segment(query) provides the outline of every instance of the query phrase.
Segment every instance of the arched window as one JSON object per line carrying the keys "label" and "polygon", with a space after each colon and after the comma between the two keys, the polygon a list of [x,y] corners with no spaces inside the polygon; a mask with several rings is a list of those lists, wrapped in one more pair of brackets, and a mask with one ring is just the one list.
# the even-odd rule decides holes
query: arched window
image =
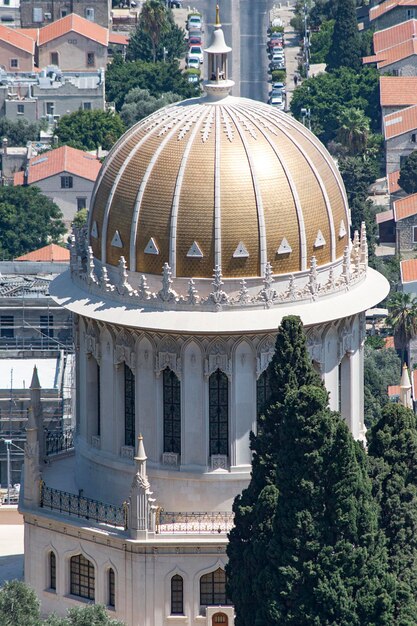
{"label": "arched window", "polygon": [[257,380],[257,417],[259,418],[265,411],[268,406],[271,396],[270,378],[269,367],[263,371]]}
{"label": "arched window", "polygon": [[55,554],[52,550],[49,554],[49,589],[54,590],[56,590],[56,556]]}
{"label": "arched window", "polygon": [[231,604],[226,595],[226,576],[225,572],[222,568],[218,568],[217,570],[204,575],[200,579],[200,606],[209,606],[226,605]]}
{"label": "arched window", "polygon": [[209,442],[210,456],[215,455],[228,455],[228,414],[229,410],[228,389],[228,380],[226,375],[218,369],[209,377]]}
{"label": "arched window", "polygon": [[95,578],[94,565],[82,555],[80,554],[75,556],[71,557],[70,564],[70,594],[94,601],[95,597]]}
{"label": "arched window", "polygon": [[97,422],[97,426],[96,428],[97,432],[97,436],[101,436],[101,394],[100,373],[100,366],[97,362],[96,366],[97,368]]}
{"label": "arched window", "polygon": [[124,407],[125,417],[125,446],[135,446],[135,377],[131,369],[124,363],[124,397],[125,403]]}
{"label": "arched window", "polygon": [[163,372],[163,413],[164,445],[164,452],[169,452],[181,454],[181,400],[180,381],[174,372],[167,367]]}
{"label": "arched window", "polygon": [[115,607],[115,574],[113,569],[109,567],[108,574],[108,606],[113,607]]}
{"label": "arched window", "polygon": [[178,574],[171,577],[171,614],[183,615],[183,578]]}

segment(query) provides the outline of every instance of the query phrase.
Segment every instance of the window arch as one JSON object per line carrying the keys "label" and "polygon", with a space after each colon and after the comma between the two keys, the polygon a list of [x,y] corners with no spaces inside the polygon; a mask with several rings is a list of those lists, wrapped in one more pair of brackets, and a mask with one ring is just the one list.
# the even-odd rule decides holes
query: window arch
{"label": "window arch", "polygon": [[271,391],[270,380],[270,369],[269,367],[263,371],[257,380],[257,417],[259,418],[265,411],[268,405],[272,395]]}
{"label": "window arch", "polygon": [[163,370],[163,424],[164,452],[169,452],[181,454],[181,395],[180,382],[177,376],[169,367]]}
{"label": "window arch", "polygon": [[115,606],[115,573],[113,569],[114,568],[109,568],[108,571],[108,606],[114,608]]}
{"label": "window arch", "polygon": [[171,615],[181,615],[184,613],[183,608],[183,578],[178,573],[171,578]]}
{"label": "window arch", "polygon": [[227,376],[218,368],[216,371],[212,373],[209,379],[209,455],[228,455],[228,435],[229,401],[229,385]]}
{"label": "window arch", "polygon": [[70,594],[95,601],[95,572],[93,563],[86,558],[81,554],[71,557],[70,562]]}
{"label": "window arch", "polygon": [[129,446],[135,446],[135,376],[129,366],[124,362],[124,406],[125,428],[124,445]]}
{"label": "window arch", "polygon": [[200,606],[230,605],[232,603],[227,599],[226,592],[226,575],[225,571],[220,567],[216,570],[200,577]]}
{"label": "window arch", "polygon": [[51,551],[49,553],[49,589],[57,591],[56,590],[56,557],[55,552]]}

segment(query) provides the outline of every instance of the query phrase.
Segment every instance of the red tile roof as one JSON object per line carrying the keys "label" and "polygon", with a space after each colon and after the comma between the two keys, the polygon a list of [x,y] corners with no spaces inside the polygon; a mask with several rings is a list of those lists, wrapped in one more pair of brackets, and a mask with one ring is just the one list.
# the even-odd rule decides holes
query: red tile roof
{"label": "red tile roof", "polygon": [[24,35],[30,38],[36,43],[38,42],[39,33],[39,29],[37,28],[18,28],[20,29],[15,29],[15,30]]}
{"label": "red tile roof", "polygon": [[406,283],[413,282],[417,281],[417,259],[408,259],[400,262],[401,280],[402,283]]}
{"label": "red tile roof", "polygon": [[10,28],[0,25],[0,41],[3,41],[20,50],[22,50],[33,55],[35,50],[35,43],[33,39],[25,34],[21,33],[18,29],[14,29]]}
{"label": "red tile roof", "polygon": [[84,36],[89,39],[97,42],[104,46],[108,46],[108,29],[107,29],[76,14],[70,14],[65,17],[43,27],[39,31],[39,47],[51,41],[71,32],[75,32],[80,35]]}
{"label": "red tile roof", "polygon": [[376,223],[379,224],[392,220],[394,216],[392,209],[376,214]]}
{"label": "red tile roof", "polygon": [[383,122],[385,141],[392,138],[417,129],[417,104],[400,110],[385,116]]}
{"label": "red tile roof", "polygon": [[412,394],[413,399],[416,400],[417,386],[417,370],[415,369],[413,369],[411,373]]}
{"label": "red tile roof", "polygon": [[377,18],[386,13],[398,7],[404,6],[407,7],[413,7],[417,6],[417,0],[385,0],[385,1],[376,6],[371,8],[369,12],[369,16],[370,22]]}
{"label": "red tile roof", "polygon": [[407,41],[411,39],[417,35],[417,19],[411,19],[388,28],[375,32],[373,36],[373,47],[376,54],[382,51]]}
{"label": "red tile roof", "polygon": [[[30,159],[29,164],[29,169],[28,184],[32,184],[36,182],[64,172],[72,174],[88,180],[95,181],[98,175],[101,165],[100,161],[94,156],[80,150],[67,146],[63,146]],[[14,185],[22,185],[24,182],[24,171],[19,171],[14,176]]]}
{"label": "red tile roof", "polygon": [[129,37],[130,36],[119,33],[111,32],[109,34],[109,44],[126,45],[128,45],[129,41]]}
{"label": "red tile roof", "polygon": [[388,183],[388,191],[391,195],[391,193],[395,193],[401,190],[401,188],[398,184],[398,180],[400,175],[400,170],[397,170],[387,175]]}
{"label": "red tile roof", "polygon": [[395,349],[394,337],[392,336],[388,336],[384,338],[385,346],[383,346],[387,349],[391,349],[389,348]]}
{"label": "red tile roof", "polygon": [[70,254],[68,249],[62,247],[56,244],[50,244],[39,249],[29,253],[21,256],[15,259],[17,261],[56,262],[69,262],[70,258]]}
{"label": "red tile roof", "polygon": [[388,396],[390,397],[399,396],[400,394],[400,389],[401,389],[400,385],[391,385],[389,386],[388,387]]}
{"label": "red tile roof", "polygon": [[394,219],[396,222],[406,218],[417,214],[417,193],[406,196],[396,201],[393,204]]}
{"label": "red tile roof", "polygon": [[406,77],[380,76],[380,103],[382,107],[396,106],[401,107],[409,106],[417,104],[417,76]]}
{"label": "red tile roof", "polygon": [[377,63],[377,68],[380,69],[387,66],[416,54],[417,54],[417,39],[409,39],[409,40],[387,49],[383,50],[372,56],[364,57],[363,62],[364,64]]}

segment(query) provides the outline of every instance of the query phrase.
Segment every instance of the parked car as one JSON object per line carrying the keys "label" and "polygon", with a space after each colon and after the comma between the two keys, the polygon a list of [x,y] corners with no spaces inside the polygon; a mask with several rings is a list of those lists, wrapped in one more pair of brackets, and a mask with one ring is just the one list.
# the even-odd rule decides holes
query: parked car
{"label": "parked car", "polygon": [[276,70],[284,70],[285,68],[285,59],[283,58],[280,60],[271,60],[269,67],[271,71]]}
{"label": "parked car", "polygon": [[197,30],[202,30],[202,20],[200,15],[192,15],[188,18],[187,25],[188,30],[192,29]]}
{"label": "parked car", "polygon": [[200,60],[198,56],[193,56],[189,55],[187,59],[187,68],[190,69],[190,68],[195,69],[199,69],[200,67]]}
{"label": "parked car", "polygon": [[202,40],[201,36],[197,36],[193,35],[193,36],[188,38],[188,45],[190,46],[188,47],[197,45],[198,46],[202,46]]}
{"label": "parked car", "polygon": [[189,47],[188,57],[189,56],[198,57],[200,63],[203,63],[204,57],[203,50],[201,46],[199,45],[194,45]]}
{"label": "parked car", "polygon": [[270,93],[270,97],[277,96],[285,97],[284,96],[285,91],[279,88],[273,88]]}
{"label": "parked car", "polygon": [[284,57],[283,53],[274,52],[271,57],[271,60],[272,62],[277,61],[284,61]]}
{"label": "parked car", "polygon": [[168,0],[168,4],[170,8],[182,8],[182,0]]}
{"label": "parked car", "polygon": [[274,82],[272,85],[272,90],[277,89],[281,89],[284,93],[285,91],[285,83],[281,82]]}
{"label": "parked car", "polygon": [[271,106],[278,108],[282,111],[285,107],[285,103],[283,98],[282,95],[271,95],[268,102]]}
{"label": "parked car", "polygon": [[202,33],[203,32],[199,29],[197,29],[191,28],[193,29],[189,29],[187,34],[186,35],[186,39],[188,35],[188,39],[195,37],[197,37],[201,39]]}

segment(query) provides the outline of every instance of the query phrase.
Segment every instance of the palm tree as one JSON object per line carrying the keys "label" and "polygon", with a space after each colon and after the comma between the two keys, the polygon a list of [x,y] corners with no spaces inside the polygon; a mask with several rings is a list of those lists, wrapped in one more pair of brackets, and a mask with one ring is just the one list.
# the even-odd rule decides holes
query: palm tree
{"label": "palm tree", "polygon": [[156,62],[156,50],[161,38],[161,34],[168,31],[169,27],[166,8],[160,0],[147,0],[143,5],[140,17],[140,23],[143,31],[150,36],[152,46],[153,62]]}
{"label": "palm tree", "polygon": [[339,142],[346,147],[352,155],[362,154],[366,148],[370,132],[369,120],[362,110],[355,108],[344,109],[343,108],[338,118],[340,126],[337,135]]}
{"label": "palm tree", "polygon": [[417,298],[408,293],[396,292],[388,299],[388,305],[389,315],[386,322],[391,326],[393,330],[395,343],[397,350],[401,350],[401,359],[403,364],[405,357],[405,353],[409,341],[417,335]]}

